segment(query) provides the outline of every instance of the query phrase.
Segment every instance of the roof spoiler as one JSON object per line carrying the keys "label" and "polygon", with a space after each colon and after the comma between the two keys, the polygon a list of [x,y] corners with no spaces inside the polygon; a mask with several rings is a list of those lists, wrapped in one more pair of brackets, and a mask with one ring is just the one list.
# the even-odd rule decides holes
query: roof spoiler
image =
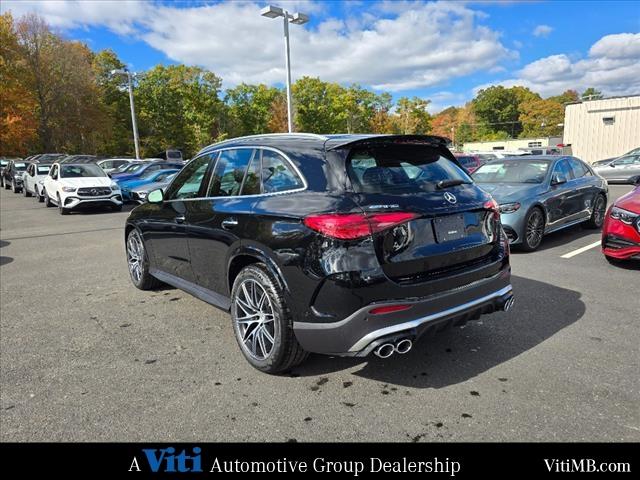
{"label": "roof spoiler", "polygon": [[451,141],[445,137],[429,135],[374,135],[354,140],[349,140],[345,139],[344,143],[339,143],[332,146],[326,150],[332,150],[344,148],[351,148],[357,146],[361,146],[387,144],[391,143],[401,145],[427,145],[437,147],[445,147]]}

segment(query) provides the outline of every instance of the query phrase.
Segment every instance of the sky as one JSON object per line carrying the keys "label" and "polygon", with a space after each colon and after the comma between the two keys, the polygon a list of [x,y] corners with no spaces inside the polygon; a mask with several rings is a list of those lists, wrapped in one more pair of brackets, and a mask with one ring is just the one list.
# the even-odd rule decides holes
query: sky
{"label": "sky", "polygon": [[[429,109],[436,112],[450,105],[461,105],[473,98],[479,89],[492,85],[523,85],[547,97],[571,88],[581,90],[594,86],[608,96],[640,94],[640,1],[441,1],[429,2],[402,0],[356,1],[273,0],[288,11],[309,14],[310,22],[304,25],[290,25],[292,74],[294,80],[306,75],[346,85],[356,83],[379,92],[388,90],[394,97],[417,96],[431,101]],[[117,1],[67,0],[25,1],[1,0],[0,11],[10,10],[15,17],[36,11],[57,31],[67,38],[84,41],[94,50],[110,48],[134,71],[146,70],[158,64],[182,63],[207,68],[222,77],[225,89],[242,82],[282,86],[285,78],[283,27],[282,20],[262,17],[259,10],[268,3],[249,1]]]}

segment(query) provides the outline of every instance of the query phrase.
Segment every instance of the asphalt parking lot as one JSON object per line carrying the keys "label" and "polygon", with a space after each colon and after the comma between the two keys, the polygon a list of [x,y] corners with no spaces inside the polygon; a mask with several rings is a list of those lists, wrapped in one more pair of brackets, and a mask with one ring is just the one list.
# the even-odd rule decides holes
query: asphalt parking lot
{"label": "asphalt parking lot", "polygon": [[[286,376],[269,376],[252,369],[239,352],[228,315],[172,287],[152,292],[137,291],[129,281],[123,246],[123,224],[128,213],[77,213],[64,217],[31,199],[0,190],[0,337],[1,441],[9,441],[633,441],[640,441],[640,350],[639,293],[640,265],[614,266],[607,263],[597,247],[574,253],[598,241],[600,233],[575,227],[546,237],[540,250],[530,254],[515,252],[512,257],[516,306],[508,313],[499,313],[419,342],[408,355],[387,358],[350,359],[315,356]],[[610,192],[613,199],[632,189],[628,186],[614,186]]]}

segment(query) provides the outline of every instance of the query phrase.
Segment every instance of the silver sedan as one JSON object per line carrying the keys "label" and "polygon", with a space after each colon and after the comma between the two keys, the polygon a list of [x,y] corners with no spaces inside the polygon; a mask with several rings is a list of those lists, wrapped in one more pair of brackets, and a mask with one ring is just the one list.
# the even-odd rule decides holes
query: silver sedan
{"label": "silver sedan", "polygon": [[595,171],[610,183],[629,183],[634,184],[639,176],[640,178],[640,153],[636,153],[623,156],[616,159],[606,165],[595,166]]}
{"label": "silver sedan", "polygon": [[524,250],[531,251],[539,247],[543,236],[551,232],[580,223],[590,228],[601,228],[606,210],[608,191],[607,182],[595,173],[589,165],[574,157],[573,156],[529,156],[489,162],[475,171],[472,177],[479,186],[492,195],[499,205],[503,227],[511,243],[518,245]]}

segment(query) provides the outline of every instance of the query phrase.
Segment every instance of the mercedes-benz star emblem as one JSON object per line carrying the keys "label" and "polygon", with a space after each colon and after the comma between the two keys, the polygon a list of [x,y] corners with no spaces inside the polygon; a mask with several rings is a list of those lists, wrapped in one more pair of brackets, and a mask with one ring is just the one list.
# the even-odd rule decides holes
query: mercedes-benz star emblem
{"label": "mercedes-benz star emblem", "polygon": [[455,195],[449,192],[445,192],[444,195],[444,199],[449,202],[449,203],[454,204],[457,202],[457,199]]}
{"label": "mercedes-benz star emblem", "polygon": [[99,194],[98,193],[97,189],[93,188],[95,189],[91,189],[91,194],[95,196],[95,195]]}

